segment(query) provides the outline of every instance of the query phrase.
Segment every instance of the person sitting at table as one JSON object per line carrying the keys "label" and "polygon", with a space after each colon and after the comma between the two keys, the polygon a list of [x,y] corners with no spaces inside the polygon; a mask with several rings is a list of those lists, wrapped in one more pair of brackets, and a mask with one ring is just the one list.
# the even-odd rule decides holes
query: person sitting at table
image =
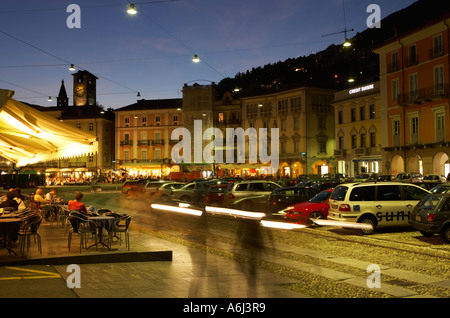
{"label": "person sitting at table", "polygon": [[21,194],[21,189],[17,187],[17,188],[14,189],[15,193],[15,199],[18,203],[18,211],[21,211],[25,209],[26,207],[25,201],[25,197]]}
{"label": "person sitting at table", "polygon": [[39,205],[39,207],[41,211],[41,213],[45,219],[45,220],[49,220],[50,210],[48,204],[47,206],[47,201],[44,196],[44,193],[42,189],[38,189],[35,194],[34,199]]}
{"label": "person sitting at table", "polygon": [[56,189],[54,188],[52,188],[50,192],[46,194],[46,198],[47,202],[54,202],[57,197],[56,194]]}
{"label": "person sitting at table", "polygon": [[73,200],[69,200],[68,205],[69,212],[71,210],[76,210],[80,211],[85,214],[90,214],[87,209],[86,206],[82,201],[83,196],[82,192],[77,192],[75,195],[75,199]]}
{"label": "person sitting at table", "polygon": [[2,208],[5,210],[13,211],[17,211],[19,205],[17,201],[15,200],[16,194],[14,191],[10,191],[6,194],[7,198],[7,199],[0,204],[0,208]]}

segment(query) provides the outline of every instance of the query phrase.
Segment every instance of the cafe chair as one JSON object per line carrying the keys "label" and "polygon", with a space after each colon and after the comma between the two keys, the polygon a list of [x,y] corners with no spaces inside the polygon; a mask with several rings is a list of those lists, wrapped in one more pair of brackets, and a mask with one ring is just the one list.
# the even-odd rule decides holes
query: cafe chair
{"label": "cafe chair", "polygon": [[[69,251],[70,251],[71,245],[72,234],[78,234],[80,238],[80,254],[83,247],[87,249],[87,244],[88,238],[91,234],[95,240],[96,249],[98,250],[97,241],[98,241],[97,232],[97,226],[95,222],[89,220],[81,215],[80,213],[71,213],[68,218],[70,223],[72,226],[69,231],[68,244]],[[80,216],[76,214],[80,214]]]}
{"label": "cafe chair", "polygon": [[119,244],[121,244],[122,240],[121,235],[124,234],[125,242],[125,246],[130,250],[129,228],[131,222],[132,216],[128,215],[116,219],[112,227],[112,229],[110,233],[110,243],[111,245],[112,237],[117,237],[117,234],[119,234]]}
{"label": "cafe chair", "polygon": [[101,215],[105,215],[104,214],[112,212],[111,210],[107,209],[99,209],[97,212],[97,214]]}
{"label": "cafe chair", "polygon": [[29,251],[30,243],[30,238],[33,236],[35,243],[37,239],[38,249],[41,255],[42,253],[41,238],[38,232],[37,232],[42,222],[42,216],[34,214],[34,216],[31,215],[25,220],[23,225],[18,234],[20,247],[22,254],[24,253],[26,244],[27,248],[27,252]]}

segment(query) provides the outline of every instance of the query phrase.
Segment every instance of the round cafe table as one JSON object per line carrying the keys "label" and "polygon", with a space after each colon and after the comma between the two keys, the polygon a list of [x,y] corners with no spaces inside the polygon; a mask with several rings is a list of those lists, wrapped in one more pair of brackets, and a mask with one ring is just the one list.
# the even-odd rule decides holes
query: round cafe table
{"label": "round cafe table", "polygon": [[0,237],[2,237],[2,241],[3,245],[2,244],[1,248],[6,248],[11,255],[11,252],[17,255],[11,248],[12,242],[13,242],[17,241],[18,237],[18,233],[20,229],[20,226],[23,220],[21,218],[17,218],[11,217],[12,218],[3,217],[1,218],[0,219]]}
{"label": "round cafe table", "polygon": [[[112,226],[115,220],[115,218],[111,216],[94,216],[92,217],[88,217],[88,219],[96,223],[98,231],[99,239],[96,245],[101,244],[109,249],[110,247],[102,241],[102,233],[104,228],[108,232],[112,231]],[[88,249],[96,244],[93,244],[86,249]]]}

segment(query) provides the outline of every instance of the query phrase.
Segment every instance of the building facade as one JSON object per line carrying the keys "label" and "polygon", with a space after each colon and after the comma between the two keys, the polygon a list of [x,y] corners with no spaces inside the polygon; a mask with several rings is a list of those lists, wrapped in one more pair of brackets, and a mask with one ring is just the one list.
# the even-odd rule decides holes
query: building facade
{"label": "building facade", "polygon": [[380,111],[385,120],[381,122],[381,143],[385,151],[383,156],[386,163],[383,167],[385,173],[395,174],[402,172],[418,172],[424,174],[436,174],[447,175],[450,171],[449,157],[450,153],[449,65],[450,37],[449,29],[450,23],[449,14],[417,28],[405,34],[400,35],[379,47],[374,51],[379,54],[380,64],[380,78],[381,98]]}
{"label": "building facade", "polygon": [[336,92],[334,97],[335,125],[335,137],[336,143],[334,153],[336,161],[337,172],[344,175],[352,177],[362,173],[381,173],[382,158],[380,122],[380,83],[376,82],[361,86],[347,89],[342,91]]}
{"label": "building facade", "polygon": [[147,177],[151,178],[164,177],[168,176],[172,172],[179,172],[180,167],[172,162],[171,154],[172,148],[178,141],[171,141],[172,131],[184,125],[181,99],[147,100],[143,99],[134,104],[123,107],[115,110],[115,136],[116,170],[120,170],[129,177]]}
{"label": "building facade", "polygon": [[334,155],[334,115],[332,105],[334,91],[331,90],[305,87],[259,96],[244,97],[241,99],[242,107],[243,125],[244,129],[252,127],[257,129],[262,128],[278,128],[279,134],[279,168],[277,176],[295,178],[301,175],[310,174],[322,175],[335,172]]}

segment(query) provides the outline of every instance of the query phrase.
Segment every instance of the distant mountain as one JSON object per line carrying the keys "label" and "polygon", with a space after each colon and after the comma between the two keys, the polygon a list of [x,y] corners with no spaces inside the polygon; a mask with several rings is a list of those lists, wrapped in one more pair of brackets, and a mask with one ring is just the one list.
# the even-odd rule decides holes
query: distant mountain
{"label": "distant mountain", "polygon": [[[222,98],[224,92],[240,88],[241,90],[238,96],[248,96],[272,93],[301,86],[318,87],[339,90],[352,86],[373,82],[379,80],[379,60],[373,49],[383,43],[424,25],[432,23],[450,14],[450,0],[419,0],[411,5],[388,16],[381,21],[381,28],[368,29],[355,35],[351,40],[352,44],[351,48],[345,48],[341,45],[331,45],[323,51],[307,56],[289,59],[272,64],[255,67],[250,70],[236,74],[235,78],[226,78],[217,84],[217,99]],[[352,83],[347,82],[350,77],[356,80]]]}

